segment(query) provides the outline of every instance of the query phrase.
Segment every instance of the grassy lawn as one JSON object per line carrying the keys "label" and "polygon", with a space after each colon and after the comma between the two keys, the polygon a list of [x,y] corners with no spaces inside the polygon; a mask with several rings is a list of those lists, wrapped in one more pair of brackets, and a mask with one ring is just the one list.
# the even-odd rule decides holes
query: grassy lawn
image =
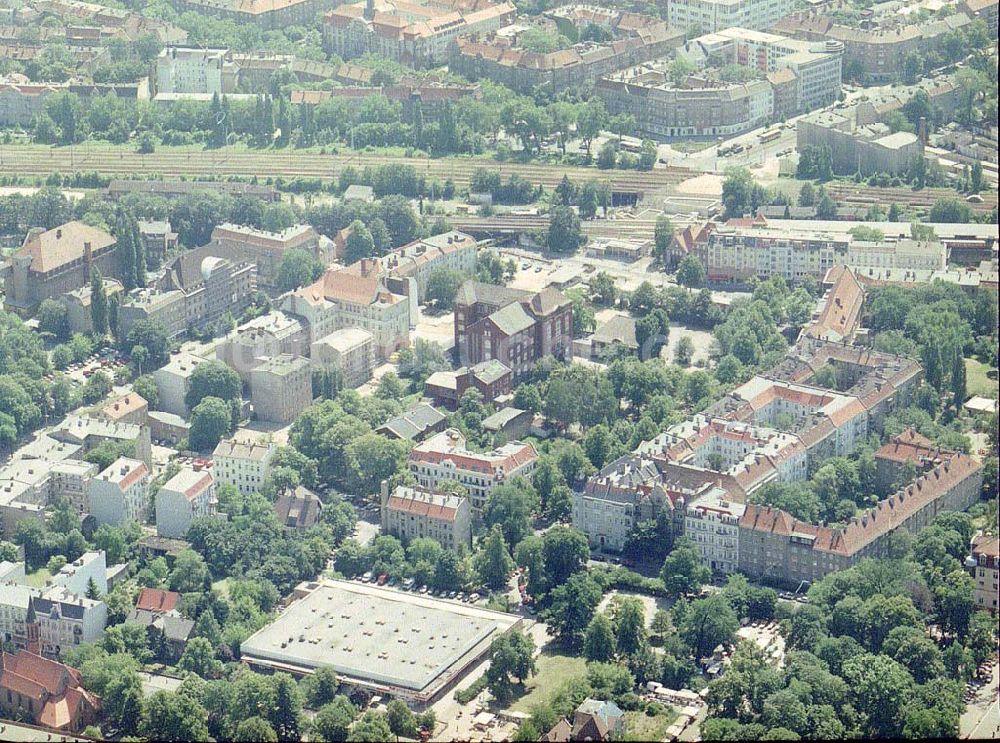
{"label": "grassy lawn", "polygon": [[966,358],[965,360],[967,377],[967,391],[970,396],[980,396],[998,399],[998,387],[1000,384],[997,379],[991,379],[986,375],[990,368],[977,360]]}
{"label": "grassy lawn", "polygon": [[643,711],[630,711],[625,713],[626,729],[624,740],[629,741],[655,741],[664,740],[667,728],[676,720],[676,715],[672,709],[666,707],[665,711],[653,716],[649,716]]}
{"label": "grassy lawn", "polygon": [[32,573],[26,574],[26,581],[29,586],[40,588],[43,588],[51,577],[51,573],[45,568],[40,568]]}
{"label": "grassy lawn", "polygon": [[586,675],[585,658],[557,653],[543,652],[536,660],[537,672],[525,685],[523,694],[509,707],[513,711],[528,713],[533,705],[542,702],[548,702],[562,684],[568,679]]}

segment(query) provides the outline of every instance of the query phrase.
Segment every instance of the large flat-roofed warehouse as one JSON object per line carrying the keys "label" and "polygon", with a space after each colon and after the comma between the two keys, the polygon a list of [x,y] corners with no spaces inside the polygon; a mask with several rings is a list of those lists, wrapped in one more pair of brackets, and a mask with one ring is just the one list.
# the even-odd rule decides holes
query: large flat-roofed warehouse
{"label": "large flat-roofed warehouse", "polygon": [[425,704],[430,703],[455,684],[486,653],[492,640],[520,624],[520,617],[468,605],[355,582],[326,580],[300,584],[293,595],[297,597],[276,620],[241,643],[242,660],[251,666],[289,672],[300,677],[322,666],[331,666],[344,684]]}

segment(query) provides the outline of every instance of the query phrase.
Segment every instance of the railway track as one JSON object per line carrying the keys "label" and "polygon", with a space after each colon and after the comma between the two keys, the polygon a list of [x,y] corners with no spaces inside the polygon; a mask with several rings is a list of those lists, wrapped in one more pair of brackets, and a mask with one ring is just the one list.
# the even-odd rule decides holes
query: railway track
{"label": "railway track", "polygon": [[[903,187],[894,187],[882,188],[855,184],[833,183],[827,185],[827,192],[838,202],[857,205],[876,204],[885,207],[892,203],[896,203],[914,208],[929,209],[938,199],[960,197],[954,190],[943,188],[930,188],[917,191]],[[982,193],[982,203],[968,203],[974,212],[987,213],[998,205],[997,192]]]}
{"label": "railway track", "polygon": [[413,166],[419,175],[440,180],[452,179],[458,186],[467,186],[474,171],[481,167],[497,169],[504,179],[515,174],[548,188],[554,188],[565,175],[579,184],[588,179],[607,179],[617,191],[648,192],[673,186],[697,174],[686,169],[666,168],[647,172],[627,171],[604,171],[590,167],[504,162],[486,159],[458,158],[438,159],[379,156],[360,153],[342,154],[320,154],[295,151],[216,151],[162,150],[147,154],[140,154],[128,148],[74,146],[69,148],[32,145],[0,146],[0,174],[46,176],[52,173],[96,172],[104,176],[215,177],[256,177],[263,180],[270,179],[318,178],[326,181],[337,178],[344,169],[352,167],[358,170],[371,166]]}

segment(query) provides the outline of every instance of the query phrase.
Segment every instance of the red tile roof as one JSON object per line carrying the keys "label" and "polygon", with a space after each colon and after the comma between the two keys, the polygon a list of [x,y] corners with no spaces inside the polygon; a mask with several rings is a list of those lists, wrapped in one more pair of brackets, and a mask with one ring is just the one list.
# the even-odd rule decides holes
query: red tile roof
{"label": "red tile roof", "polygon": [[140,593],[135,608],[149,611],[163,613],[171,611],[175,609],[181,597],[179,593],[155,588],[144,587]]}

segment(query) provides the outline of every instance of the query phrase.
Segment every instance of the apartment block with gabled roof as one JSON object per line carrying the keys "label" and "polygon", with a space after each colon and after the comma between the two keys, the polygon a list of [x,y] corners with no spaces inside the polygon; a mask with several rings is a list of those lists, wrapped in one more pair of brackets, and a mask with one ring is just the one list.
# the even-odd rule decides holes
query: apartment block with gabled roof
{"label": "apartment block with gabled roof", "polygon": [[978,500],[982,485],[982,465],[966,455],[954,451],[949,458],[918,476],[914,481],[866,511],[850,519],[844,526],[836,528],[802,521],[779,509],[749,503],[739,523],[739,569],[750,576],[767,578],[793,584],[803,581],[815,582],[830,573],[848,568],[865,558],[883,559],[888,556],[889,539],[893,532],[903,528],[914,534],[929,524],[940,512],[965,510]]}
{"label": "apartment block with gabled roof", "polygon": [[193,519],[198,517],[215,515],[217,503],[214,478],[210,471],[184,468],[164,484],[155,497],[156,524],[157,536],[179,539],[183,538]]}
{"label": "apartment block with gabled roof", "polygon": [[481,453],[467,449],[465,437],[457,429],[448,429],[412,448],[409,458],[409,468],[422,488],[433,490],[443,482],[450,480],[457,481],[467,489],[473,508],[482,509],[492,490],[515,476],[529,477],[534,468],[538,456],[533,444],[516,441],[509,442],[489,452]]}
{"label": "apartment block with gabled roof", "polygon": [[398,486],[390,491],[388,481],[383,481],[381,489],[381,526],[383,534],[391,534],[402,539],[431,538],[437,541],[445,548],[454,551],[471,548],[472,538],[472,511],[469,499],[465,497],[436,493],[430,490],[405,486]]}

